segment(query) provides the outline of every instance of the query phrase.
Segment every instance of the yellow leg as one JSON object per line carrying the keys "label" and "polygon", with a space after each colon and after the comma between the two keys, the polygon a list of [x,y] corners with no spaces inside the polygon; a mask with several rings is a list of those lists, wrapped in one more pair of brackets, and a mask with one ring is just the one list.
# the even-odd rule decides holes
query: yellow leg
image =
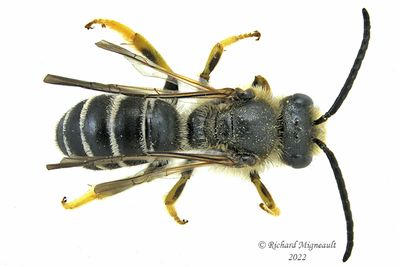
{"label": "yellow leg", "polygon": [[117,194],[130,188],[134,186],[142,183],[148,181],[140,175],[136,177],[131,177],[119,180],[107,182],[95,185],[90,187],[89,191],[81,196],[69,202],[66,197],[63,198],[61,203],[65,209],[74,209],[90,202],[96,199],[102,199]]}
{"label": "yellow leg", "polygon": [[73,209],[81,206],[98,198],[98,197],[94,190],[94,187],[90,187],[89,191],[80,197],[72,201],[67,201],[67,199],[68,198],[64,197],[61,202],[64,208],[67,209]]}
{"label": "yellow leg", "polygon": [[79,207],[92,201],[96,199],[101,199],[112,196],[131,188],[132,187],[141,184],[145,182],[149,182],[158,177],[157,176],[153,177],[149,175],[164,168],[168,163],[167,161],[158,161],[156,160],[149,164],[146,169],[138,173],[133,176],[125,178],[118,180],[110,181],[98,184],[90,187],[88,192],[77,198],[69,202],[66,197],[63,198],[61,203],[65,209],[73,209]]}
{"label": "yellow leg", "polygon": [[140,34],[135,32],[131,29],[125,25],[116,21],[107,19],[95,19],[84,26],[86,29],[92,29],[94,24],[100,24],[103,28],[107,27],[117,32],[131,45],[140,52],[147,58],[158,65],[169,71],[173,71],[171,69],[158,51],[153,47],[149,41]]}
{"label": "yellow leg", "polygon": [[234,36],[229,37],[217,43],[212,49],[209,56],[204,69],[202,73],[201,72],[200,77],[207,81],[209,81],[210,75],[213,70],[216,66],[220,59],[224,50],[224,48],[242,39],[243,39],[251,37],[256,37],[258,41],[259,40],[261,35],[258,31],[253,31],[255,32],[240,35]]}
{"label": "yellow leg", "polygon": [[260,87],[263,90],[267,92],[270,92],[271,89],[267,81],[263,76],[259,75],[256,75],[252,84],[252,86],[256,87]]}
{"label": "yellow leg", "polygon": [[257,190],[263,202],[263,203],[260,204],[260,208],[272,215],[274,216],[278,216],[280,215],[280,211],[278,207],[276,205],[271,195],[268,191],[267,189],[261,181],[259,176],[257,172],[255,171],[251,171],[250,176],[251,180],[256,187]]}
{"label": "yellow leg", "polygon": [[168,212],[174,219],[177,223],[182,224],[182,225],[187,223],[189,221],[184,219],[180,219],[178,215],[174,206],[175,203],[181,194],[186,184],[192,173],[192,170],[182,173],[181,177],[168,194],[165,199],[165,204]]}

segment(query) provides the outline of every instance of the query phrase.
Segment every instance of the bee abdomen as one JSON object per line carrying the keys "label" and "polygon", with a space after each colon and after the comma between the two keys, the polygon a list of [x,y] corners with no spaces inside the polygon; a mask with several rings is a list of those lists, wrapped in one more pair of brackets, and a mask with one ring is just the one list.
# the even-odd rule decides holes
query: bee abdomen
{"label": "bee abdomen", "polygon": [[[100,95],[79,103],[71,109],[62,117],[57,126],[56,133],[56,141],[61,151],[68,156],[130,156],[141,155],[148,151],[166,151],[177,150],[179,147],[179,115],[173,106],[161,100],[146,99],[137,97],[131,97],[120,95]],[[146,161],[136,161],[123,162],[116,164],[109,164],[105,166],[90,166],[88,168],[96,169],[98,167],[102,169],[108,169],[135,165],[145,163]]]}
{"label": "bee abdomen", "polygon": [[80,131],[79,119],[82,108],[86,101],[86,100],[79,103],[70,110],[62,117],[57,126],[56,135],[56,140],[59,147],[64,154],[70,156],[74,155],[75,156],[86,156],[83,145],[81,140]]}

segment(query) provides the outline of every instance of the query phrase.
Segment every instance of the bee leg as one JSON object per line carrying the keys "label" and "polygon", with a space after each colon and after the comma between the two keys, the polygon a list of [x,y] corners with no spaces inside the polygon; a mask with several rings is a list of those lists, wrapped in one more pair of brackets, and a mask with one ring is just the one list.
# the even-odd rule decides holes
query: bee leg
{"label": "bee leg", "polygon": [[261,182],[260,177],[257,171],[254,170],[250,172],[250,174],[251,182],[254,184],[263,202],[264,203],[260,203],[260,208],[272,215],[275,216],[279,216],[280,212],[279,208],[276,205],[271,195],[263,183]]}
{"label": "bee leg", "polygon": [[252,86],[254,87],[258,87],[262,89],[262,90],[267,92],[271,91],[271,89],[268,82],[267,81],[263,76],[259,75],[255,76],[253,83],[252,81]]}
{"label": "bee leg", "polygon": [[175,202],[177,201],[183,190],[186,184],[186,183],[191,176],[193,170],[189,170],[184,172],[181,174],[181,177],[168,194],[165,199],[165,204],[168,212],[174,219],[177,223],[182,224],[182,225],[187,223],[189,221],[184,219],[180,219],[178,215],[174,206]]}
{"label": "bee leg", "polygon": [[159,170],[167,166],[168,161],[162,160],[155,160],[144,170],[140,172],[129,178],[106,182],[92,186],[90,186],[88,192],[77,198],[69,202],[65,196],[61,202],[65,209],[74,209],[90,202],[96,199],[101,199],[115,195],[141,183],[149,182],[156,178],[152,178],[146,177],[146,174]]}
{"label": "bee leg", "polygon": [[[169,66],[161,55],[151,43],[144,37],[141,34],[137,33],[125,25],[116,21],[107,19],[103,19],[95,19],[85,25],[85,29],[92,29],[94,24],[98,24],[105,28],[107,27],[119,33],[128,43],[130,45],[137,50],[144,56],[151,61],[163,68],[169,71],[172,71]],[[171,90],[178,90],[178,86],[174,83],[167,80],[165,84],[164,89]]]}
{"label": "bee leg", "polygon": [[200,76],[204,81],[208,82],[210,77],[210,75],[213,70],[216,66],[220,59],[225,47],[226,47],[242,39],[248,38],[251,37],[256,37],[258,41],[261,35],[257,30],[253,32],[229,37],[215,44],[210,53],[207,61],[203,71],[200,75]]}

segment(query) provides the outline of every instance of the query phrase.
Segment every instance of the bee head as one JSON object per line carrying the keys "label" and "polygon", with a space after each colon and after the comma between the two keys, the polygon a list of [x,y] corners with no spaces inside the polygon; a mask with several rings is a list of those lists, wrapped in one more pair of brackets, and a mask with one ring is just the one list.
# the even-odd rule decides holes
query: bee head
{"label": "bee head", "polygon": [[353,246],[353,220],[344,180],[338,163],[334,154],[320,138],[319,133],[320,125],[323,125],[330,117],[336,113],[346,98],[356,78],[368,47],[370,36],[370,19],[367,10],[363,8],[362,12],[364,21],[364,30],[362,42],[355,60],[343,87],[330,109],[324,114],[316,119],[314,117],[316,113],[311,98],[305,95],[297,94],[285,98],[281,101],[280,130],[280,135],[282,142],[282,159],[284,163],[295,168],[303,168],[310,164],[312,160],[312,152],[313,144],[317,145],[326,155],[329,161],[337,183],[341,199],[346,221],[347,244],[345,253],[343,257],[343,262],[347,261],[351,254]]}
{"label": "bee head", "polygon": [[296,94],[283,98],[280,103],[281,108],[280,121],[280,137],[282,144],[282,159],[285,164],[295,168],[303,168],[309,165],[312,160],[312,154],[313,140],[315,133],[313,125],[314,111],[313,101],[309,96],[302,94]]}

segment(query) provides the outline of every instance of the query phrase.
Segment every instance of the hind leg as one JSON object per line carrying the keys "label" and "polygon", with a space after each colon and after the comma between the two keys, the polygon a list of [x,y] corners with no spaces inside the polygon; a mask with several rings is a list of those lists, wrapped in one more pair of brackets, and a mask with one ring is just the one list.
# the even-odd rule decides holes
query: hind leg
{"label": "hind leg", "polygon": [[[95,19],[85,25],[85,28],[92,29],[94,24],[100,24],[103,28],[107,27],[115,31],[121,35],[128,43],[130,45],[138,51],[144,56],[151,61],[163,68],[169,71],[173,71],[161,55],[156,49],[145,37],[129,28],[129,27],[123,24],[113,20],[105,19]],[[166,81],[164,89],[177,91],[178,87],[175,83],[175,81]]]}
{"label": "hind leg", "polygon": [[140,172],[136,174],[129,179],[124,179],[101,183],[90,187],[87,193],[78,198],[69,202],[65,196],[62,200],[62,204],[65,209],[74,209],[90,202],[96,199],[101,199],[112,196],[131,188],[142,183],[151,181],[156,178],[146,175],[164,168],[168,165],[168,161],[164,161],[155,160],[147,166],[147,168]]}

